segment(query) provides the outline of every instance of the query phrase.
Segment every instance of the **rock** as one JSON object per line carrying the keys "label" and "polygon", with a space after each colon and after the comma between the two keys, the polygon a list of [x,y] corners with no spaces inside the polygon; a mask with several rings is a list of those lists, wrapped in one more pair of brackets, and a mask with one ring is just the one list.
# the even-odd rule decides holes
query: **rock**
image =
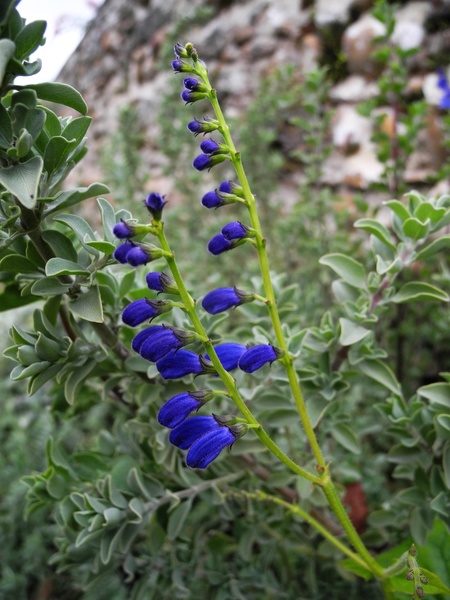
{"label": "rock", "polygon": [[348,21],[350,14],[350,10],[355,0],[315,0],[314,19],[315,23],[319,28],[327,26],[333,23],[345,23]]}
{"label": "rock", "polygon": [[362,102],[376,96],[378,92],[378,87],[376,83],[372,81],[368,81],[364,76],[355,74],[350,76],[335,86],[330,91],[330,99],[337,102]]}
{"label": "rock", "polygon": [[365,14],[357,21],[348,27],[343,35],[342,44],[342,51],[347,60],[348,67],[351,73],[374,75],[378,73],[380,66],[373,60],[374,46],[374,39],[385,34],[386,30],[384,25],[370,14]]}
{"label": "rock", "polygon": [[339,105],[333,116],[332,123],[332,132],[331,130],[333,145],[344,154],[351,154],[370,143],[372,132],[371,122],[368,118],[361,116],[353,106],[345,105]]}

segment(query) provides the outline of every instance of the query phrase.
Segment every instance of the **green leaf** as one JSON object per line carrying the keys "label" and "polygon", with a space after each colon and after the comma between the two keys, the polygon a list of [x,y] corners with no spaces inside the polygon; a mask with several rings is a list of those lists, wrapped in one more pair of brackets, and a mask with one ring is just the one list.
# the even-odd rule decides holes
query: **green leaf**
{"label": "green leaf", "polygon": [[14,55],[16,47],[15,43],[12,40],[4,38],[5,39],[0,39],[0,83],[4,79],[6,68],[10,60]]}
{"label": "green leaf", "polygon": [[45,82],[47,83],[29,84],[26,87],[35,91],[40,99],[70,107],[82,114],[86,116],[87,110],[87,106],[83,98],[79,92],[69,85],[67,84],[56,82]]}
{"label": "green leaf", "polygon": [[90,322],[103,323],[104,321],[103,312],[99,290],[97,286],[92,286],[86,293],[80,294],[78,298],[72,301],[69,306],[72,311],[81,318]]}
{"label": "green leaf", "polygon": [[430,243],[419,251],[416,256],[416,260],[421,260],[426,259],[435,254],[444,250],[450,249],[450,235],[445,235]]}
{"label": "green leaf", "polygon": [[48,381],[54,377],[58,374],[62,367],[62,363],[55,363],[50,365],[46,370],[33,377],[28,386],[27,389],[28,394],[31,395],[35,393]]}
{"label": "green leaf", "polygon": [[50,277],[58,275],[79,275],[89,275],[89,271],[75,262],[60,258],[56,257],[49,259],[46,266],[46,275]]}
{"label": "green leaf", "polygon": [[450,489],[450,443],[447,443],[443,450],[442,461],[444,475],[445,483],[448,489]]}
{"label": "green leaf", "polygon": [[44,167],[50,176],[64,165],[69,155],[76,146],[75,140],[69,141],[64,136],[55,136],[50,139],[45,149],[44,156]]}
{"label": "green leaf", "polygon": [[59,344],[45,336],[41,333],[39,333],[37,343],[36,341],[35,350],[40,359],[46,361],[52,362],[56,362],[61,356],[61,348]]}
{"label": "green leaf", "polygon": [[341,332],[339,340],[342,345],[346,346],[354,344],[360,341],[366,337],[371,332],[367,329],[348,319],[344,318],[340,318],[339,321],[341,329]]}
{"label": "green leaf", "polygon": [[107,255],[111,255],[114,251],[116,247],[115,245],[109,242],[105,241],[93,241],[91,242],[87,242],[86,245],[95,249]]}
{"label": "green leaf", "polygon": [[382,385],[395,394],[402,396],[401,386],[392,370],[383,362],[378,360],[364,360],[357,363],[362,372]]}
{"label": "green leaf", "polygon": [[391,201],[382,202],[391,209],[402,221],[408,220],[411,216],[408,210],[405,205],[397,200],[390,200]]}
{"label": "green leaf", "polygon": [[426,237],[429,231],[429,225],[421,223],[419,220],[413,217],[411,217],[403,222],[402,229],[404,235],[414,240],[417,240]]}
{"label": "green leaf", "polygon": [[417,390],[417,394],[427,399],[433,404],[437,404],[450,410],[450,384],[443,382],[437,382],[421,387]]}
{"label": "green leaf", "polygon": [[10,114],[8,112],[0,101],[0,147],[6,149],[10,147],[12,143],[13,139],[13,133]]}
{"label": "green leaf", "polygon": [[65,191],[58,194],[54,199],[50,199],[45,215],[47,216],[57,210],[65,210],[82,201],[89,198],[103,194],[109,193],[109,188],[102,184],[95,183],[86,188],[78,188],[74,190]]}
{"label": "green leaf", "polygon": [[182,529],[186,519],[191,509],[192,503],[192,497],[190,499],[180,504],[171,512],[168,523],[167,529],[167,533],[169,540],[173,541],[177,538],[179,534]]}
{"label": "green leaf", "polygon": [[426,283],[420,282],[410,282],[403,285],[400,289],[390,300],[395,303],[402,303],[407,302],[422,301],[426,300],[431,301],[438,301],[449,302],[449,297],[445,292],[436,287]]}
{"label": "green leaf", "polygon": [[68,236],[57,230],[53,229],[50,229],[42,231],[41,236],[46,243],[51,247],[56,257],[70,261],[76,262],[78,257],[77,252]]}
{"label": "green leaf", "polygon": [[66,126],[62,132],[62,136],[69,141],[75,139],[78,145],[85,136],[88,129],[92,121],[92,117],[79,117],[70,121]]}
{"label": "green leaf", "polygon": [[8,271],[20,273],[33,273],[37,271],[37,266],[27,258],[21,255],[17,254],[9,254],[0,260],[0,269],[3,271]]}
{"label": "green leaf", "polygon": [[32,293],[38,296],[57,296],[65,293],[70,289],[70,284],[64,284],[59,281],[56,277],[43,277],[34,283],[31,289]]}
{"label": "green leaf", "polygon": [[367,218],[363,218],[356,221],[353,226],[367,231],[378,238],[379,240],[392,249],[395,249],[395,245],[392,240],[390,233],[387,228],[378,221],[374,219]]}
{"label": "green leaf", "polygon": [[81,242],[90,241],[96,241],[94,232],[86,220],[76,215],[68,214],[60,215],[54,218],[57,221],[65,224],[71,228],[77,235]]}
{"label": "green leaf", "polygon": [[345,281],[352,286],[361,289],[365,289],[365,278],[366,278],[364,269],[361,263],[350,257],[342,254],[334,253],[336,254],[329,254],[322,257],[319,261],[319,263],[327,266],[333,270]]}
{"label": "green leaf", "polygon": [[36,156],[25,162],[20,163],[4,168],[0,168],[0,183],[11,193],[27,208],[31,209],[35,206],[38,194],[38,188],[43,166],[43,162],[41,156]]}
{"label": "green leaf", "polygon": [[446,414],[441,414],[437,416],[437,421],[445,430],[450,432],[450,415]]}
{"label": "green leaf", "polygon": [[116,223],[116,219],[113,207],[111,205],[108,201],[103,198],[96,199],[100,209],[101,216],[105,239],[112,243],[116,242],[116,239],[113,233],[113,229]]}
{"label": "green leaf", "polygon": [[446,209],[443,207],[436,209],[431,203],[427,202],[423,202],[418,206],[414,212],[414,216],[418,219],[423,223],[428,219],[433,223],[437,222],[446,214]]}
{"label": "green leaf", "polygon": [[26,25],[15,39],[16,48],[15,53],[15,57],[19,60],[27,59],[39,46],[43,38],[47,25],[46,21],[37,20]]}
{"label": "green leaf", "polygon": [[85,382],[89,375],[96,366],[96,361],[90,360],[80,367],[79,367],[72,371],[65,381],[64,390],[65,397],[68,403],[71,405],[74,403],[76,395],[78,391],[82,386]]}
{"label": "green leaf", "polygon": [[354,454],[360,454],[361,450],[358,439],[356,435],[353,431],[348,425],[342,423],[340,424],[336,424],[331,427],[330,431],[335,440],[340,444],[346,449]]}

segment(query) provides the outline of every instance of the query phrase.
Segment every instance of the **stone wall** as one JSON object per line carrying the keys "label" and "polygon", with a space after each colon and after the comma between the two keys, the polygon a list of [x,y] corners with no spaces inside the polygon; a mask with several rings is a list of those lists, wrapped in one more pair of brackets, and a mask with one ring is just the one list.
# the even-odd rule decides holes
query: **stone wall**
{"label": "stone wall", "polygon": [[[87,30],[83,40],[57,79],[77,87],[85,97],[94,120],[89,139],[91,161],[85,159],[82,172],[77,174],[84,185],[102,177],[96,158],[98,150],[114,129],[119,108],[125,105],[136,105],[141,127],[146,137],[143,155],[158,189],[170,194],[172,183],[163,177],[163,167],[167,160],[159,150],[159,114],[163,95],[173,75],[168,58],[165,69],[160,68],[166,37],[172,34],[182,18],[187,24],[180,42],[192,41],[208,65],[215,85],[228,113],[234,115],[243,111],[252,100],[261,78],[286,63],[294,64],[299,75],[339,55],[342,60],[330,96],[336,110],[331,132],[334,149],[325,166],[324,180],[332,186],[363,190],[379,176],[382,168],[376,157],[372,141],[372,120],[361,116],[356,109],[357,103],[375,96],[378,68],[371,58],[374,37],[384,33],[384,26],[370,15],[372,0],[212,0],[106,0]],[[450,48],[450,0],[404,1],[397,12],[397,24],[390,40],[403,48],[419,47],[421,51],[409,60],[410,78],[406,92],[413,97],[424,96],[431,107],[436,106],[443,92],[437,87],[436,64],[446,67]],[[420,135],[416,152],[408,164],[407,177],[412,187],[418,185],[446,159],[438,126],[440,111],[432,107],[427,127]],[[286,173],[283,182],[287,189],[295,190],[298,173]],[[209,12],[207,20],[200,25],[196,20],[205,19],[205,7]]]}

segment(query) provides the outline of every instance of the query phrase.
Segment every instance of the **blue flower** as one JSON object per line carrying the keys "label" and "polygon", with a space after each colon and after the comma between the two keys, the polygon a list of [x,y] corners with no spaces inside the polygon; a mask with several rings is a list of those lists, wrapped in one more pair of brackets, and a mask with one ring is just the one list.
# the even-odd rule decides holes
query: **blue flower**
{"label": "blue flower", "polygon": [[165,379],[176,379],[181,378],[189,374],[199,375],[208,371],[199,355],[193,352],[186,350],[180,350],[176,351],[172,351],[156,362],[156,366],[161,376]]}
{"label": "blue flower", "polygon": [[121,221],[114,226],[113,231],[114,235],[120,239],[126,239],[135,236],[135,228],[130,224],[125,221]]}
{"label": "blue flower", "polygon": [[[174,52],[176,57],[179,58],[189,58],[190,54],[186,48],[186,47],[181,44],[181,43],[177,42],[174,47]],[[191,47],[188,48],[191,49]]]}
{"label": "blue flower", "polygon": [[179,425],[172,430],[169,436],[169,442],[183,450],[187,449],[197,440],[209,432],[220,430],[222,426],[217,422],[213,416],[195,416],[185,420]]}
{"label": "blue flower", "polygon": [[229,148],[227,145],[218,143],[212,139],[209,138],[200,143],[200,149],[204,154],[211,155],[225,154],[229,152]]}
{"label": "blue flower", "polygon": [[193,164],[194,168],[199,171],[208,170],[214,166],[226,160],[228,158],[222,154],[211,156],[213,155],[201,154],[194,159]]}
{"label": "blue flower", "polygon": [[203,308],[210,314],[214,315],[232,308],[234,308],[246,302],[251,302],[255,296],[253,293],[245,292],[234,287],[225,287],[223,288],[218,288],[205,295],[202,302]]}
{"label": "blue flower", "polygon": [[138,266],[147,264],[151,259],[149,255],[142,247],[138,246],[134,246],[127,254],[126,258],[128,263],[132,266]]}
{"label": "blue flower", "polygon": [[146,207],[152,215],[154,219],[160,221],[162,213],[164,206],[168,203],[163,199],[166,197],[156,193],[150,193],[144,201]]}
{"label": "blue flower", "polygon": [[438,87],[443,91],[443,95],[439,103],[438,107],[441,109],[450,109],[450,89],[447,77],[445,72],[443,68],[438,68]]}
{"label": "blue flower", "polygon": [[186,89],[181,93],[181,97],[183,101],[187,104],[191,104],[207,97],[207,93],[205,92],[200,92],[192,91],[188,89]]}
{"label": "blue flower", "polygon": [[194,73],[195,71],[194,67],[192,66],[188,63],[184,61],[179,59],[175,59],[171,64],[172,68],[175,73]]}
{"label": "blue flower", "polygon": [[201,133],[209,133],[218,129],[220,123],[215,119],[206,116],[202,119],[195,118],[194,120],[189,122],[187,126],[188,130],[196,136]]}
{"label": "blue flower", "polygon": [[158,326],[153,326],[142,330],[133,338],[132,343],[132,349],[138,354],[142,345],[147,339],[148,337],[152,335],[156,329],[164,329],[164,325],[156,325]]}
{"label": "blue flower", "polygon": [[118,262],[122,264],[126,264],[127,262],[127,257],[128,253],[136,246],[131,242],[127,241],[116,248],[113,254],[113,256]]}
{"label": "blue flower", "polygon": [[209,242],[207,247],[209,252],[214,255],[218,255],[230,250],[234,248],[237,242],[228,240],[223,234],[218,234],[212,238]]}
{"label": "blue flower", "polygon": [[162,326],[150,327],[147,331],[147,335],[141,343],[141,337],[135,345],[139,345],[138,353],[145,359],[152,362],[157,362],[170,352],[175,351],[188,344],[193,342],[197,337],[195,333],[178,329]]}
{"label": "blue flower", "polygon": [[213,460],[217,458],[221,451],[225,448],[232,445],[236,441],[236,437],[228,427],[223,427],[219,430],[214,430],[207,433],[192,444],[186,456],[186,463],[189,468],[206,468]]}
{"label": "blue flower", "polygon": [[265,365],[267,363],[271,363],[282,357],[285,354],[284,351],[273,346],[264,344],[255,346],[247,350],[241,357],[238,365],[240,369],[248,373],[251,373]]}
{"label": "blue flower", "polygon": [[[230,371],[238,367],[239,361],[242,355],[247,351],[247,347],[245,345],[234,343],[223,343],[213,347],[223,367],[226,371]],[[205,358],[210,361],[208,354],[205,354]]]}
{"label": "blue flower", "polygon": [[151,320],[157,316],[172,309],[172,304],[170,301],[154,300],[144,298],[132,302],[125,308],[122,314],[122,319],[125,324],[134,327],[142,323],[147,320]]}
{"label": "blue flower", "polygon": [[248,236],[248,232],[252,229],[246,225],[239,222],[231,222],[224,226],[221,231],[222,234],[227,240],[242,239]]}
{"label": "blue flower", "polygon": [[217,191],[211,191],[206,193],[203,197],[201,202],[203,206],[209,209],[214,208],[219,208],[219,207],[224,205],[225,204],[221,198],[216,192]]}
{"label": "blue flower", "polygon": [[149,289],[154,291],[175,294],[180,294],[174,280],[169,276],[162,272],[149,272],[146,276],[146,282]]}
{"label": "blue flower", "polygon": [[179,425],[188,417],[191,412],[196,411],[204,404],[213,397],[213,393],[209,390],[200,390],[196,391],[190,391],[181,393],[171,398],[163,405],[158,414],[158,422],[162,425],[169,428],[173,428]]}

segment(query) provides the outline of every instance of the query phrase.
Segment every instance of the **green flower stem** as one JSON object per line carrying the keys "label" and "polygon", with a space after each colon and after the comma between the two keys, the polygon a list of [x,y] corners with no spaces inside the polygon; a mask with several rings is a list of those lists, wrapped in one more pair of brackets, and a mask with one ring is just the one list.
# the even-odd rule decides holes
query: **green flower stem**
{"label": "green flower stem", "polygon": [[277,445],[264,430],[245,403],[238,392],[234,378],[224,369],[196,311],[194,301],[188,292],[185,286],[173,253],[171,250],[164,232],[164,224],[159,221],[157,235],[161,247],[165,252],[165,258],[178,288],[185,310],[188,315],[195,330],[203,340],[203,344],[215,368],[225,385],[229,395],[241,413],[263,443],[272,453],[292,471],[319,486],[323,485],[323,479],[316,476],[303,469],[288,457]]}
{"label": "green flower stem", "polygon": [[256,232],[256,243],[265,293],[267,298],[266,302],[272,322],[278,346],[286,352],[285,356],[280,360],[284,365],[300,417],[308,440],[318,465],[318,470],[322,472],[322,488],[332,509],[347,535],[349,540],[361,558],[372,573],[378,577],[383,577],[383,569],[370,554],[361,540],[341,502],[329,474],[329,468],[325,461],[309,417],[295,369],[293,363],[293,359],[289,352],[282,329],[271,279],[265,241],[261,231],[261,227],[257,211],[255,198],[252,193],[242,164],[240,154],[236,149],[227,123],[222,112],[215,90],[211,87],[207,74],[201,75],[209,89],[209,98],[219,124],[219,130],[223,136],[225,142],[230,149],[230,156],[243,190],[244,196],[253,228]]}
{"label": "green flower stem", "polygon": [[217,119],[219,123],[219,129],[223,136],[226,144],[230,149],[231,159],[242,187],[252,226],[255,231],[255,239],[266,298],[266,304],[268,308],[278,346],[285,351],[285,355],[281,361],[285,367],[296,404],[307,437],[318,465],[322,469],[326,469],[326,463],[321,451],[308,414],[293,363],[283,332],[276,304],[276,300],[270,275],[269,264],[265,246],[266,242],[261,233],[261,227],[257,211],[255,198],[252,193],[243,167],[240,155],[236,150],[230,131],[223,114],[215,92],[207,81],[210,88],[209,97]]}
{"label": "green flower stem", "polygon": [[261,501],[267,501],[281,506],[294,514],[299,516],[312,526],[324,537],[343,553],[356,562],[365,569],[367,568],[367,564],[359,555],[355,553],[328,531],[324,526],[296,504],[292,504],[275,496],[267,494],[261,491],[254,492],[241,491],[232,493],[231,495],[248,498]]}

